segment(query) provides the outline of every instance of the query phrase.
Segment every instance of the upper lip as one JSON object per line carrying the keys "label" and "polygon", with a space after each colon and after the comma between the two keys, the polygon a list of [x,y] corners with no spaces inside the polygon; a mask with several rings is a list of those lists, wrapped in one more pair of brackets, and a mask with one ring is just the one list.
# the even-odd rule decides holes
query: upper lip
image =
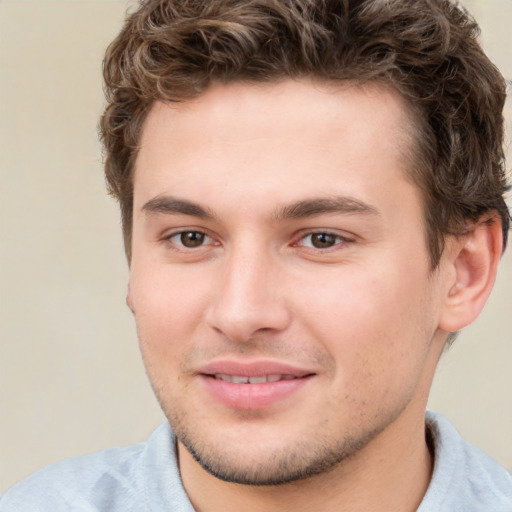
{"label": "upper lip", "polygon": [[229,360],[218,360],[206,364],[198,368],[197,374],[208,375],[216,375],[220,374],[225,375],[255,377],[269,375],[289,375],[298,378],[316,373],[309,369],[302,368],[286,363],[269,360],[263,360],[244,362]]}

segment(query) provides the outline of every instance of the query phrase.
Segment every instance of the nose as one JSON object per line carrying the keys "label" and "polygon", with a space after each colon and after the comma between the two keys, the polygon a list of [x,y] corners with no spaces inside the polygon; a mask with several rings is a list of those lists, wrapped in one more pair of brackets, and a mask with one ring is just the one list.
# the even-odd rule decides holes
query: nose
{"label": "nose", "polygon": [[218,285],[214,293],[214,299],[211,303],[207,315],[207,322],[214,329],[220,332],[230,340],[240,342],[247,341],[263,333],[275,333],[283,331],[288,325],[290,321],[290,314],[286,299],[279,275],[279,270],[270,256],[245,250],[234,252],[222,263],[223,267],[216,281]]}

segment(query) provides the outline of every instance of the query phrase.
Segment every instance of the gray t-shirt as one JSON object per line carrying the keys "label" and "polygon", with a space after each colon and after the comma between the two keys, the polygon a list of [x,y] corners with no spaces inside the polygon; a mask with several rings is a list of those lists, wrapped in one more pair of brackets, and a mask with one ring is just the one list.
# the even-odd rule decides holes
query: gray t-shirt
{"label": "gray t-shirt", "polygon": [[[60,462],[37,472],[8,490],[0,499],[0,512],[195,512],[183,487],[177,465],[174,436],[168,424],[164,423],[150,437],[147,442],[123,448],[112,449]],[[512,478],[502,467],[481,451],[462,440],[448,420],[439,414],[427,413],[427,424],[435,449],[435,462],[432,480],[417,512],[512,512]]]}

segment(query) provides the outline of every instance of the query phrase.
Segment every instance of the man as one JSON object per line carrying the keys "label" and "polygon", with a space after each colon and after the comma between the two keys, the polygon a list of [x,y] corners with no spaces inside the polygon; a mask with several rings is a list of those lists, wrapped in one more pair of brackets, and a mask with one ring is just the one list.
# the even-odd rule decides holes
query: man
{"label": "man", "polygon": [[447,1],[195,0],[150,0],[140,4],[106,54],[105,75],[108,104],[101,124],[109,189],[120,201],[130,276],[127,303],[134,314],[147,374],[168,421],[145,443],[56,464],[15,486],[0,500],[0,510],[199,511],[265,510],[366,511],[512,511],[512,479],[501,466],[461,439],[445,418],[424,412],[436,365],[455,333],[477,318],[492,288],[509,227],[502,143],[505,82],[475,41],[477,27],[463,11]]}

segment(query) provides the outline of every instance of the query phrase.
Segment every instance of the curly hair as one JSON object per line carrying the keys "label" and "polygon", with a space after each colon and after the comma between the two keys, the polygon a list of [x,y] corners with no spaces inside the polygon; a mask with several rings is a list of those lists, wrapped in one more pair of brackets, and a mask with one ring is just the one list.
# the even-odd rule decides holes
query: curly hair
{"label": "curly hair", "polygon": [[463,234],[470,225],[489,213],[500,217],[505,245],[511,217],[503,196],[508,189],[503,150],[504,124],[502,112],[506,96],[506,81],[484,53],[477,40],[480,28],[465,10],[448,0],[146,0],[128,17],[122,30],[106,51],[104,74],[107,105],[99,125],[105,150],[105,171],[109,192],[120,201],[126,253],[130,260],[133,205],[133,171],[145,119],[154,101],[179,102],[196,98],[212,84],[237,81],[270,82],[286,78],[314,77],[326,81],[382,82],[393,87],[406,99],[416,123],[415,162],[407,172],[423,192],[427,243],[433,268],[438,265],[446,236]]}

